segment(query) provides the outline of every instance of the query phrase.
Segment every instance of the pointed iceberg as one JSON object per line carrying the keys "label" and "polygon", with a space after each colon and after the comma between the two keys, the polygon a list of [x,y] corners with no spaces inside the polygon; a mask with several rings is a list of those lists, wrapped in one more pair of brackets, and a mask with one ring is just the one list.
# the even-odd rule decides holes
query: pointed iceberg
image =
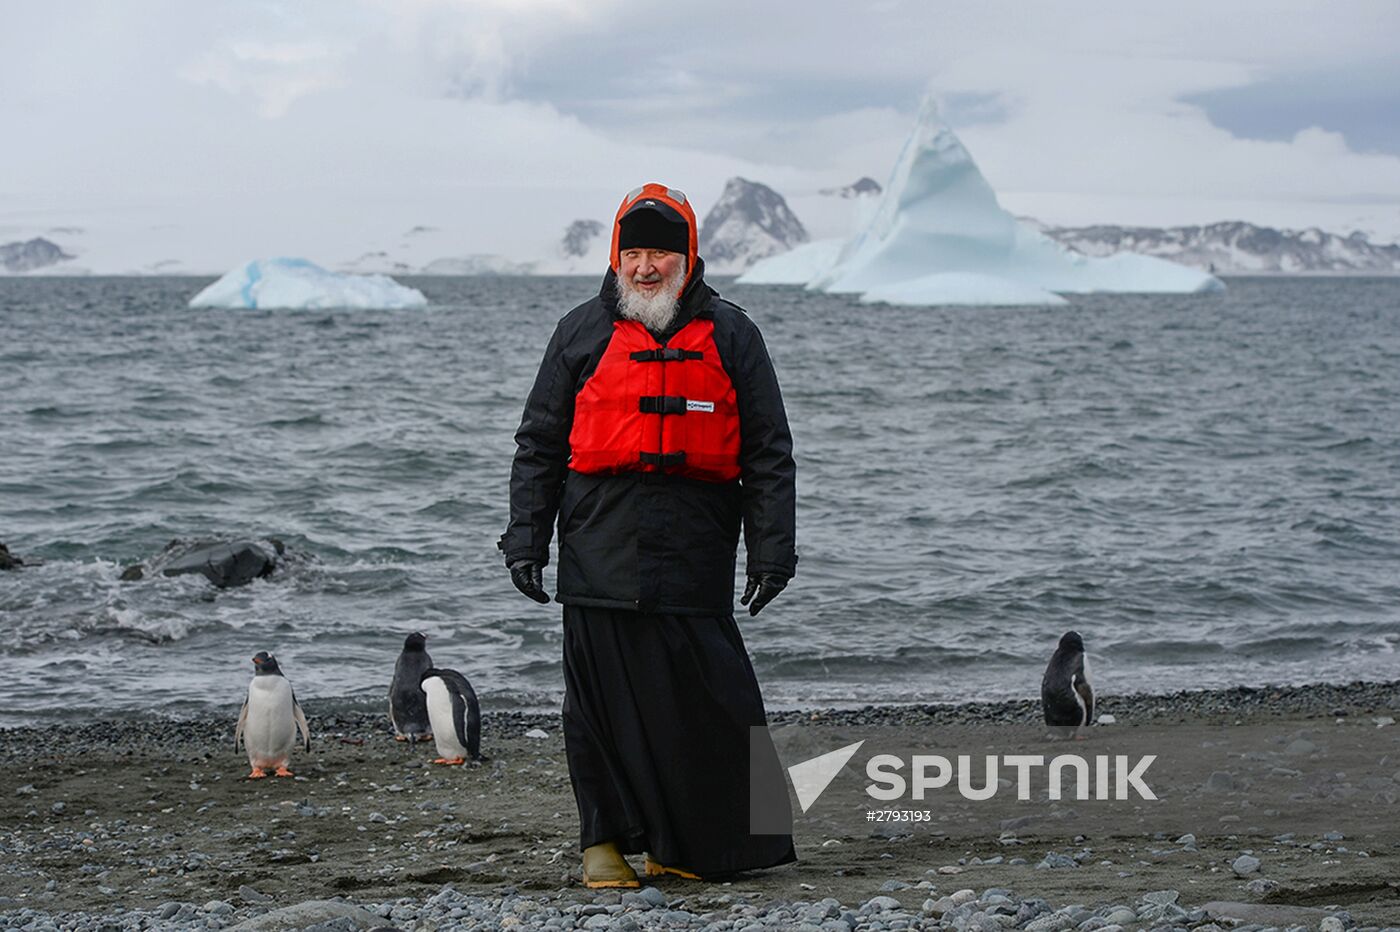
{"label": "pointed iceberg", "polygon": [[[1057,293],[1118,292],[1158,292],[1187,293],[1222,290],[1224,284],[1209,274],[1157,258],[1126,254],[1095,258],[1072,253],[1002,209],[994,192],[957,136],[941,121],[931,97],[924,102],[916,126],[904,146],[876,210],[861,230],[842,244],[834,259],[806,279],[807,287],[834,293],[860,294],[865,301],[905,304],[1063,304]],[[739,281],[746,284],[793,282],[794,273],[822,258],[812,244],[802,256],[779,255],[755,264]]]}
{"label": "pointed iceberg", "polygon": [[326,309],[331,308],[384,309],[425,307],[428,301],[420,291],[399,284],[386,275],[358,275],[332,272],[302,258],[273,258],[252,261],[229,272],[191,299],[188,306],[245,309]]}

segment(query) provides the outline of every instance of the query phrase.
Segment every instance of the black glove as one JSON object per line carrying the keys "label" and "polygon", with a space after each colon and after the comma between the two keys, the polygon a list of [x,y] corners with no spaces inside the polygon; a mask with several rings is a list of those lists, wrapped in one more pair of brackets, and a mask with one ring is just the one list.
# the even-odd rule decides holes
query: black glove
{"label": "black glove", "polygon": [[523,594],[535,601],[544,604],[549,602],[550,598],[544,590],[542,577],[543,563],[532,559],[520,559],[507,564],[513,584]]}
{"label": "black glove", "polygon": [[743,594],[740,600],[741,605],[748,605],[750,616],[757,615],[764,607],[783,591],[789,581],[786,577],[773,573],[749,573]]}

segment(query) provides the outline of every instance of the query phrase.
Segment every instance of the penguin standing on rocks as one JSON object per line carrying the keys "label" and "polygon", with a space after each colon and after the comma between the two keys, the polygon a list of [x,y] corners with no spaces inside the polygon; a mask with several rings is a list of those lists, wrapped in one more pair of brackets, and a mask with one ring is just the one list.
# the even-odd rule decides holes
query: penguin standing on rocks
{"label": "penguin standing on rocks", "polygon": [[1080,729],[1093,723],[1094,697],[1087,673],[1087,661],[1081,636],[1073,630],[1063,635],[1046,669],[1042,682],[1042,701],[1045,721],[1060,737],[1076,737]]}
{"label": "penguin standing on rocks", "polygon": [[287,766],[299,730],[306,751],[310,751],[310,735],[306,718],[288,681],[281,671],[275,657],[262,650],[253,657],[255,672],[235,730],[235,752],[241,739],[251,766],[250,779],[266,778],[268,769],[273,769],[277,777],[290,777],[294,775]]}
{"label": "penguin standing on rocks", "polygon": [[425,697],[421,684],[423,673],[433,667],[432,661],[425,647],[427,636],[418,631],[407,636],[401,653],[397,660],[389,692],[390,717],[396,740],[414,742],[431,738],[432,734]]}
{"label": "penguin standing on rocks", "polygon": [[480,752],[480,733],[481,723],[478,699],[471,685],[463,675],[451,669],[430,668],[421,675],[421,690],[426,696],[427,710],[432,732],[440,757],[432,761],[437,764],[460,765],[468,758],[475,763],[484,760]]}

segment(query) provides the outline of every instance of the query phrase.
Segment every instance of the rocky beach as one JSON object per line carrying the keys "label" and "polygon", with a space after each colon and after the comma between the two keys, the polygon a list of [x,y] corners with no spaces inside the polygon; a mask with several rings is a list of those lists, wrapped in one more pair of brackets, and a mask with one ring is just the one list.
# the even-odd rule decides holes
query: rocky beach
{"label": "rocky beach", "polygon": [[[484,730],[485,765],[459,768],[432,766],[429,746],[396,743],[382,715],[324,699],[305,703],[315,737],[312,752],[294,757],[295,778],[247,781],[245,761],[231,747],[235,709],[219,720],[127,719],[0,731],[0,927],[22,929],[570,929],[1029,929],[1038,932],[1132,928],[1397,928],[1400,920],[1400,820],[1395,819],[1400,761],[1379,741],[1374,761],[1350,762],[1340,798],[1364,798],[1374,816],[1359,834],[1350,822],[1331,830],[1250,835],[1236,824],[1202,824],[1193,832],[989,830],[982,837],[916,830],[827,833],[797,821],[798,864],[710,883],[667,878],[634,892],[587,891],[579,885],[576,819],[557,715],[489,713]],[[1121,730],[1168,724],[1282,728],[1280,733],[1392,735],[1400,698],[1400,682],[1251,688],[1106,698],[1099,708]],[[774,726],[819,722],[853,728],[1032,724],[1039,704],[1028,701],[775,712]]]}

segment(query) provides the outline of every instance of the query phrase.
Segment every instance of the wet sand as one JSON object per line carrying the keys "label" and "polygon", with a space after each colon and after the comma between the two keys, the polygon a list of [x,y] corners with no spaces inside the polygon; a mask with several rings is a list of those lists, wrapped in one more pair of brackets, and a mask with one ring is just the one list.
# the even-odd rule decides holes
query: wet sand
{"label": "wet sand", "polygon": [[[577,823],[557,716],[488,712],[482,746],[491,759],[480,767],[435,767],[430,743],[411,747],[393,740],[382,717],[315,700],[306,704],[315,745],[293,757],[294,778],[248,781],[246,759],[232,749],[234,711],[213,721],[108,721],[61,729],[7,729],[0,738],[0,922],[24,909],[100,916],[172,903],[225,901],[233,906],[216,925],[230,924],[278,905],[338,896],[360,905],[429,898],[450,884],[459,892],[497,895],[510,890],[564,907],[599,902],[599,895],[578,887]],[[1096,834],[1071,844],[1022,832],[1021,837],[947,838],[924,832],[797,835],[798,864],[711,884],[668,878],[657,883],[672,909],[702,915],[740,903],[760,906],[830,897],[853,908],[884,895],[933,924],[940,913],[926,904],[963,889],[1001,888],[1052,904],[1135,904],[1151,891],[1177,891],[1183,908],[1219,901],[1344,910],[1362,927],[1400,926],[1400,805],[1381,806],[1361,852],[1343,833],[1268,837],[1198,831],[1192,845],[1165,836]],[[1264,721],[1319,728],[1362,719],[1400,718],[1400,681],[1386,684],[1247,689],[1108,699],[1100,707],[1125,727],[1137,722],[1243,723]],[[844,724],[1033,722],[1035,702],[778,712],[777,723],[819,719]],[[1241,877],[1232,866],[1245,850],[1262,865]],[[1381,761],[1399,780],[1400,760]],[[549,737],[525,737],[535,727]]]}

